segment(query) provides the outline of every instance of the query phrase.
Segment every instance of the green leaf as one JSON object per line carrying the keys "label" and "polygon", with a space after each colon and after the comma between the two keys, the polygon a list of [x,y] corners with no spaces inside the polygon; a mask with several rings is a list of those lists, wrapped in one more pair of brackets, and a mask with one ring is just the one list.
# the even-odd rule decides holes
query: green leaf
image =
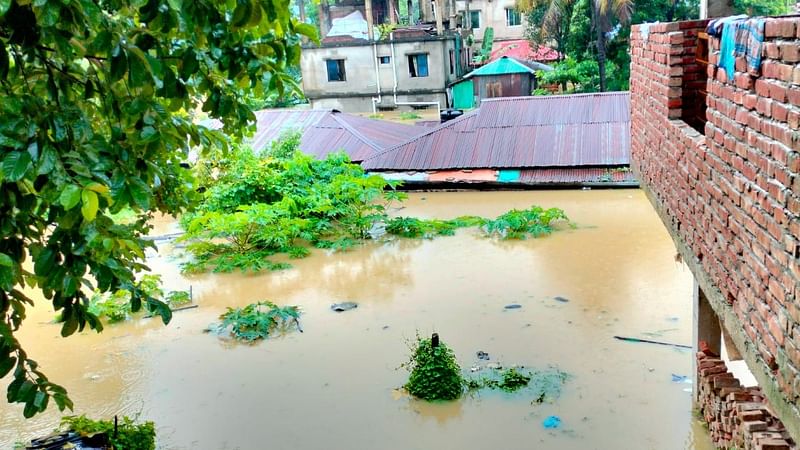
{"label": "green leaf", "polygon": [[128,189],[132,198],[136,205],[143,209],[149,209],[150,203],[150,199],[152,194],[149,188],[145,184],[138,180],[135,180],[128,185]]}
{"label": "green leaf", "polygon": [[[9,69],[9,56],[2,40],[0,40],[0,81],[5,80],[7,77]],[[5,0],[0,0],[0,5],[1,3]],[[0,12],[0,15],[2,15],[2,12]],[[1,4],[0,9],[2,9]]]}
{"label": "green leaf", "polygon": [[82,206],[81,207],[81,212],[83,216],[86,221],[93,221],[97,215],[99,204],[97,193],[93,191],[84,189],[81,193]]}
{"label": "green leaf", "polygon": [[66,337],[72,335],[77,331],[79,324],[77,319],[74,315],[65,320],[62,326],[61,333],[62,337]]}
{"label": "green leaf", "polygon": [[16,152],[16,151],[8,154],[3,161],[3,173],[6,179],[13,182],[21,180],[25,175],[32,162],[30,154],[27,152]]}
{"label": "green leaf", "polygon": [[11,0],[0,0],[0,16],[2,16],[6,14],[9,9],[11,5]]}
{"label": "green leaf", "polygon": [[17,360],[16,357],[3,357],[0,361],[0,379],[6,376],[14,366]]}
{"label": "green leaf", "polygon": [[62,192],[59,199],[60,204],[67,210],[74,208],[81,200],[81,188],[76,185],[67,185]]}
{"label": "green leaf", "polygon": [[8,255],[4,253],[0,253],[0,266],[11,267],[13,267],[14,263],[14,260]]}

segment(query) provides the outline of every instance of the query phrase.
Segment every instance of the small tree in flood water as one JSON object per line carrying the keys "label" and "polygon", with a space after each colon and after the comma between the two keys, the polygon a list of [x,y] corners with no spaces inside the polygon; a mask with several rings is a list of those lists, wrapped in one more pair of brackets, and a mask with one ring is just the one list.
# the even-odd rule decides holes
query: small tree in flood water
{"label": "small tree in flood water", "polygon": [[460,397],[464,390],[465,384],[460,367],[452,350],[441,341],[435,333],[430,339],[425,339],[418,336],[415,343],[412,347],[412,355],[409,361],[404,365],[411,373],[408,381],[404,387],[412,395],[418,398],[430,401],[439,400],[454,400]]}
{"label": "small tree in flood water", "polygon": [[263,301],[248,305],[243,308],[228,308],[227,312],[220,316],[221,323],[209,328],[213,330],[220,332],[230,329],[231,334],[235,339],[250,342],[267,338],[279,332],[287,330],[290,326],[296,325],[301,332],[299,321],[300,311],[298,306],[285,306],[281,307],[269,301]]}

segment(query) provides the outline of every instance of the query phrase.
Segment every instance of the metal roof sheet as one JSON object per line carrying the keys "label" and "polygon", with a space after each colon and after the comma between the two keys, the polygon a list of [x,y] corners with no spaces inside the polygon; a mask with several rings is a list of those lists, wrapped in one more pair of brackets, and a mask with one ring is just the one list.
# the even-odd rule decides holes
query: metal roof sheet
{"label": "metal roof sheet", "polygon": [[630,125],[629,96],[627,92],[613,93],[499,98],[485,99],[479,108],[392,148],[382,151],[363,161],[362,166],[369,170],[433,170],[467,168],[518,168],[596,166],[615,166],[628,165],[630,161]]}
{"label": "metal roof sheet", "polygon": [[465,79],[475,76],[481,76],[502,75],[518,73],[527,73],[534,74],[538,70],[550,71],[553,70],[550,66],[535,62],[523,62],[511,57],[504,56],[483,66],[471,72],[464,76]]}
{"label": "metal roof sheet", "polygon": [[523,40],[496,41],[493,43],[490,60],[494,60],[503,56],[508,56],[523,60],[534,61],[557,61],[561,57],[560,53],[553,49],[545,46],[540,45],[534,50],[528,40],[522,39]]}
{"label": "metal roof sheet", "polygon": [[330,152],[345,151],[353,161],[360,161],[383,150],[397,145],[426,130],[425,128],[385,121],[370,119],[344,113],[334,110],[262,110],[256,112],[256,132],[249,141],[254,150],[259,151],[267,147],[287,132],[297,131],[302,133],[300,148],[302,152],[324,159]]}

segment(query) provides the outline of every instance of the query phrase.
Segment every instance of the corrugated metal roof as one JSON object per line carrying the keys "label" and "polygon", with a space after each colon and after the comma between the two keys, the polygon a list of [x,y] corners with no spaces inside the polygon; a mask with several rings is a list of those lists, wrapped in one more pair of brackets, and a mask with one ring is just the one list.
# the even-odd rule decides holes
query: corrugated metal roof
{"label": "corrugated metal roof", "polygon": [[475,70],[464,76],[465,79],[475,76],[481,76],[502,75],[518,73],[527,73],[534,74],[538,70],[550,71],[553,70],[550,66],[535,62],[523,62],[513,58],[504,56]]}
{"label": "corrugated metal roof", "polygon": [[559,60],[561,55],[555,49],[540,45],[534,51],[529,41],[524,40],[498,41],[494,42],[490,57],[490,60],[494,60],[503,56],[508,56],[523,60],[536,61],[555,61]]}
{"label": "corrugated metal roof", "polygon": [[426,130],[425,128],[385,121],[369,119],[332,110],[263,110],[256,112],[256,131],[250,142],[253,149],[259,151],[269,146],[271,142],[278,140],[285,132],[298,131],[302,133],[300,148],[302,152],[324,159],[330,152],[345,151],[353,161],[360,161],[381,151],[397,145]]}
{"label": "corrugated metal roof", "polygon": [[554,96],[514,97],[485,99],[477,109],[363,161],[362,166],[369,170],[429,170],[471,168],[517,168],[595,166],[617,166],[628,165],[630,160],[630,125],[629,96],[627,92]]}

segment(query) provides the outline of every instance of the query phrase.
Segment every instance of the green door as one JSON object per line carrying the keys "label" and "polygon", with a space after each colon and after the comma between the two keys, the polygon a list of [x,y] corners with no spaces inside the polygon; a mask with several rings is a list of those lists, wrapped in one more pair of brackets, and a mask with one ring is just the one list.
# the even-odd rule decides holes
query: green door
{"label": "green door", "polygon": [[458,83],[453,86],[453,103],[455,109],[470,109],[474,107],[474,100],[473,81],[471,78]]}

